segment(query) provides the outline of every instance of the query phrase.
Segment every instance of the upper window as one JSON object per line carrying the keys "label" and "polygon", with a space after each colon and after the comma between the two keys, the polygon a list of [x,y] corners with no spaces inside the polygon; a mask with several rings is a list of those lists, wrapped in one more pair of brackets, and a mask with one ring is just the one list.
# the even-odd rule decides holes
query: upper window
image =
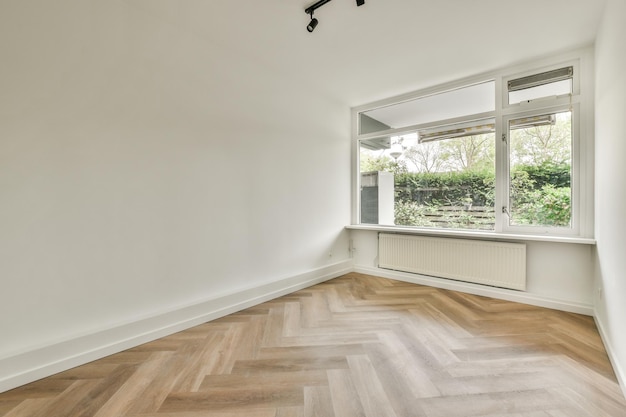
{"label": "upper window", "polygon": [[[455,229],[568,236],[581,235],[582,207],[581,196],[585,195],[584,166],[580,161],[580,96],[576,90],[579,65],[574,63],[505,77],[494,75],[493,79],[445,88],[396,102],[389,100],[380,105],[355,109],[358,171],[355,194],[357,223],[436,229]],[[503,99],[500,108],[496,99],[501,90]]]}
{"label": "upper window", "polygon": [[569,66],[561,68],[515,79],[509,80],[507,84],[508,90],[508,100],[509,104],[515,104],[523,102],[527,102],[538,99],[566,95],[571,95],[573,92],[573,67]]}
{"label": "upper window", "polygon": [[495,111],[495,84],[492,80],[426,96],[373,109],[359,113],[359,131],[361,135],[414,126],[486,112]]}

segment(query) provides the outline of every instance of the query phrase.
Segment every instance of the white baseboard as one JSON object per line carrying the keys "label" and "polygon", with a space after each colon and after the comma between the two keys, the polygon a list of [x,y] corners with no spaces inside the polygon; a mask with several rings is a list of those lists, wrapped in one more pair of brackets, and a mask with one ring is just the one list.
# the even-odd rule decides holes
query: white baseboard
{"label": "white baseboard", "polygon": [[593,306],[584,304],[559,300],[519,291],[498,288],[452,280],[396,271],[373,267],[360,266],[356,265],[353,271],[357,272],[407,282],[439,288],[457,291],[527,304],[541,307],[593,316],[594,314]]}
{"label": "white baseboard", "polygon": [[[593,306],[557,300],[521,292],[437,278],[370,267],[354,266],[350,259],[273,282],[216,297],[171,311],[167,311],[150,317],[77,337],[0,359],[0,393],[57,373],[201,324],[293,292],[334,278],[352,272],[358,272],[413,283],[512,301],[549,308],[594,316]],[[625,378],[613,356],[611,357],[623,388]]]}
{"label": "white baseboard", "polygon": [[166,311],[150,317],[99,331],[0,359],[0,393],[57,373],[139,345],[172,334],[293,292],[328,280],[353,271],[353,261],[350,259],[263,285],[247,288],[243,290],[210,299],[171,311]]}
{"label": "white baseboard", "polygon": [[594,319],[604,345],[617,378],[623,394],[626,399],[626,372],[624,367],[622,367],[620,363],[610,340],[607,335],[605,326],[604,325],[598,314],[594,314]]}

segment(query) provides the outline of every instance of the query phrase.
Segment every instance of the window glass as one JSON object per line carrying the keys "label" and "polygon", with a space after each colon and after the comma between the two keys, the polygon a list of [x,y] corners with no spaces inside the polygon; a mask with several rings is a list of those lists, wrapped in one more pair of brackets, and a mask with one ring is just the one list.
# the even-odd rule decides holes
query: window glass
{"label": "window glass", "polygon": [[366,134],[411,126],[459,117],[488,112],[495,110],[495,82],[490,81],[411,100],[359,113],[359,134]]}
{"label": "window glass", "polygon": [[360,141],[361,199],[361,222],[372,224],[461,229],[494,230],[495,220],[494,202],[495,190],[495,144],[494,119],[454,125],[450,125],[403,135]]}
{"label": "window glass", "polygon": [[571,94],[572,90],[572,80],[570,79],[539,86],[516,91],[509,92],[509,104],[515,104],[526,101],[529,101],[541,98]]}
{"label": "window glass", "polygon": [[571,184],[572,180],[572,115],[571,110],[531,117],[520,118],[509,121],[509,135],[510,139],[509,152],[509,225],[515,226],[560,227],[571,228],[572,206]]}

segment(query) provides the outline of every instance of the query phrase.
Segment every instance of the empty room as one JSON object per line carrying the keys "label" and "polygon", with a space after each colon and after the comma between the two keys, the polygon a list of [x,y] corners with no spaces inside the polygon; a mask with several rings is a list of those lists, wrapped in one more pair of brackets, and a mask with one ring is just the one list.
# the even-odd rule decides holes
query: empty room
{"label": "empty room", "polygon": [[238,2],[230,0],[0,0],[0,416],[257,417],[435,417],[504,416],[519,417],[626,416],[626,214],[626,42],[626,0],[475,0],[277,0]]}

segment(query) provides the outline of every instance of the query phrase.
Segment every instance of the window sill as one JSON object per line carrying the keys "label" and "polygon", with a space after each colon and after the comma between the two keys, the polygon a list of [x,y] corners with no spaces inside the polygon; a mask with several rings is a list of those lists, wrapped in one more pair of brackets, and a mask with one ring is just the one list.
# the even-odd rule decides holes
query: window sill
{"label": "window sill", "polygon": [[592,238],[573,237],[538,235],[512,234],[498,233],[486,231],[445,230],[441,229],[436,230],[397,226],[369,225],[348,225],[345,229],[409,234],[428,236],[471,238],[485,240],[524,241],[534,241],[575,244],[596,245],[596,240]]}

